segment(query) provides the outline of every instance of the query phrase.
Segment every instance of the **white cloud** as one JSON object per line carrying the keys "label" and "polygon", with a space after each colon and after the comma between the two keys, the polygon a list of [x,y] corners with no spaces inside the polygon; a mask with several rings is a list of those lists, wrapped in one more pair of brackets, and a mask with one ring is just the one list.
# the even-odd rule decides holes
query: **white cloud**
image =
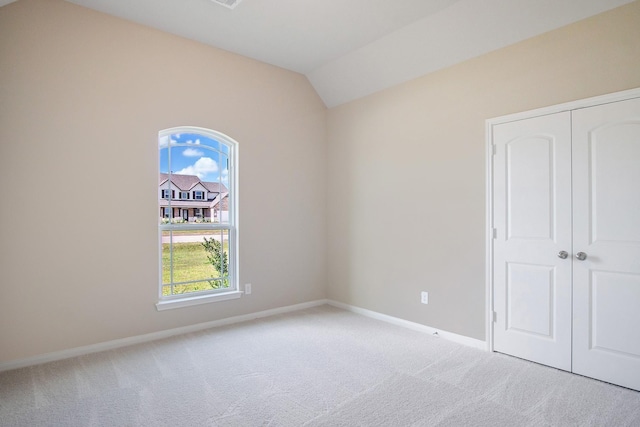
{"label": "white cloud", "polygon": [[169,136],[164,136],[160,138],[159,139],[159,148],[165,148],[169,146],[169,143],[174,144],[178,143],[177,142],[176,140],[172,138],[170,140]]}
{"label": "white cloud", "polygon": [[201,143],[199,139],[197,139],[194,141],[190,140],[186,141],[186,144],[198,145],[202,144]]}
{"label": "white cloud", "polygon": [[202,157],[196,161],[194,165],[190,165],[179,171],[175,172],[177,174],[196,175],[201,179],[205,179],[206,175],[211,173],[215,173],[219,170],[218,165],[216,161],[208,157]]}
{"label": "white cloud", "polygon": [[188,148],[183,151],[183,156],[188,157],[199,157],[204,155],[204,152],[200,150],[193,148]]}
{"label": "white cloud", "polygon": [[224,169],[221,173],[221,180],[224,185],[228,187],[229,183],[229,171],[228,169]]}

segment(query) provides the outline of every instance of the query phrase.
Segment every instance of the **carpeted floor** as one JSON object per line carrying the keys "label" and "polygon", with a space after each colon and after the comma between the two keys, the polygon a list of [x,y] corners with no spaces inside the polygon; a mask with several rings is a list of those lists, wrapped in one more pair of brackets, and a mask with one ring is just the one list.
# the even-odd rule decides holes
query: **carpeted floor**
{"label": "carpeted floor", "polygon": [[488,353],[327,306],[189,334],[154,342],[22,369],[0,373],[0,426],[544,426],[640,426],[640,393],[503,355]]}

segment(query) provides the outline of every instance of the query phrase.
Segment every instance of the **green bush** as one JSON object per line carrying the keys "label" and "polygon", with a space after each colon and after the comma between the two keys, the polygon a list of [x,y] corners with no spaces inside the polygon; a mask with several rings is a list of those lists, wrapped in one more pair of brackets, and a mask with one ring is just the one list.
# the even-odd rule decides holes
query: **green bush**
{"label": "green bush", "polygon": [[[204,237],[204,242],[200,244],[204,247],[207,254],[207,259],[218,273],[218,278],[226,278],[228,274],[228,257],[223,248],[222,243],[213,238]],[[222,287],[228,287],[228,280],[224,279],[222,282],[218,280],[213,280],[208,283],[215,289]]]}

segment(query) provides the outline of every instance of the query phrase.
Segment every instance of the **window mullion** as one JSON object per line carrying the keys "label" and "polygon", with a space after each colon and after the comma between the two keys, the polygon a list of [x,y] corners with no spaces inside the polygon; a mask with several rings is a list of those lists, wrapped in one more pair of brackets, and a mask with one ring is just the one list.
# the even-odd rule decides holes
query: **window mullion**
{"label": "window mullion", "polygon": [[170,276],[171,294],[174,294],[174,280],[173,278],[174,274],[173,269],[174,265],[173,254],[173,231],[169,231],[169,252],[170,262],[169,260],[170,266]]}

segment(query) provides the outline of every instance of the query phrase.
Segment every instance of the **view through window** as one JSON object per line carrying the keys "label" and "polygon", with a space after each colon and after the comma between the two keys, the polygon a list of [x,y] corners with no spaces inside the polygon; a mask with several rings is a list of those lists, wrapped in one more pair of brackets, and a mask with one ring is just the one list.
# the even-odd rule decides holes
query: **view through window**
{"label": "view through window", "polygon": [[182,127],[162,131],[159,135],[159,167],[158,212],[161,247],[161,274],[160,299],[178,299],[188,296],[211,294],[237,290],[236,275],[236,249],[237,221],[235,185],[234,178],[237,144],[227,136],[211,130],[191,127]]}

